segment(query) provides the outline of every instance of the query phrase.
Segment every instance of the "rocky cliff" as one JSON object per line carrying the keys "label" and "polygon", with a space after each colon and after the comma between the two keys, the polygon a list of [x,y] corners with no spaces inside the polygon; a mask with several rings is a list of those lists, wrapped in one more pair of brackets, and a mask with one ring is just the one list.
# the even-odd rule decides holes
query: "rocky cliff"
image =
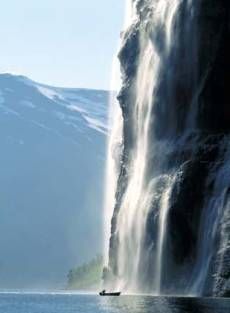
{"label": "rocky cliff", "polygon": [[132,22],[124,34],[119,55],[122,70],[123,84],[118,97],[123,117],[122,152],[117,180],[116,203],[112,220],[109,258],[110,282],[115,286],[128,290],[142,291],[160,294],[184,294],[214,296],[230,296],[230,290],[230,112],[230,6],[229,1],[200,0],[186,1],[139,0],[132,3]]}

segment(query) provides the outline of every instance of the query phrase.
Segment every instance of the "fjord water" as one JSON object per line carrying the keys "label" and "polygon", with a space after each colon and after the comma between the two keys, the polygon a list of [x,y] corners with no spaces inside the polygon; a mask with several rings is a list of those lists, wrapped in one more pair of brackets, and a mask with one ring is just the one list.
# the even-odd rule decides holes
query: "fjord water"
{"label": "fjord water", "polygon": [[230,300],[223,299],[181,298],[175,298],[143,296],[131,296],[111,297],[107,298],[94,295],[58,294],[34,294],[12,293],[10,294],[4,293],[0,295],[0,312],[9,313],[153,313],[225,313],[229,312],[230,306]]}
{"label": "fjord water", "polygon": [[230,124],[229,102],[230,98],[222,65],[230,66],[229,57],[225,54],[229,28],[227,20],[229,4],[225,1],[220,2],[200,0],[128,0],[126,30],[122,35],[121,48],[119,54],[122,76],[122,85],[118,97],[122,114],[114,121],[113,126],[119,136],[111,136],[108,160],[115,170],[109,171],[108,176],[115,183],[109,191],[111,202],[106,202],[106,207],[113,210],[109,249],[108,275],[111,288],[134,293],[150,293],[156,295],[213,296],[229,296],[230,271],[229,267],[230,253],[230,148],[229,144]]}

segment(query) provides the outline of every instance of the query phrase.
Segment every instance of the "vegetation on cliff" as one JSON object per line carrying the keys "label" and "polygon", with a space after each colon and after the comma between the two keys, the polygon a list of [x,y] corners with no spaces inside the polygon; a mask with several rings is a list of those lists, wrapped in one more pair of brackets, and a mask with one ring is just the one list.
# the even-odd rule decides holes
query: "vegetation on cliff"
{"label": "vegetation on cliff", "polygon": [[67,289],[78,290],[94,290],[99,288],[101,280],[103,264],[103,260],[102,256],[99,255],[89,262],[76,267],[70,270],[67,277],[68,277]]}

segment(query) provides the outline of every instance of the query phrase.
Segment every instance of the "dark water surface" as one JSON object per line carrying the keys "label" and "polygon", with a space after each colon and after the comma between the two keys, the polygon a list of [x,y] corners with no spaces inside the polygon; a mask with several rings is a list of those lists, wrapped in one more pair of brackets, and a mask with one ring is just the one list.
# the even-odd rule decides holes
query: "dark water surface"
{"label": "dark water surface", "polygon": [[126,296],[126,295],[118,297],[100,297],[96,295],[57,294],[40,294],[18,293],[0,293],[0,313],[84,313],[126,313],[194,313],[230,313],[230,300],[226,299],[191,298],[151,297],[153,296]]}

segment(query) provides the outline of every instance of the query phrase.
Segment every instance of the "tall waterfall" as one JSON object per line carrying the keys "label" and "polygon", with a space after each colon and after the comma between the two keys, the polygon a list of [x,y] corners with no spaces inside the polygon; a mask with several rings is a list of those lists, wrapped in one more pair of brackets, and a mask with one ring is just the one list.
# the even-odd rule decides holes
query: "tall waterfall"
{"label": "tall waterfall", "polygon": [[[135,139],[134,145],[130,162],[130,171],[128,184],[121,203],[117,222],[119,225],[118,239],[120,243],[118,249],[118,266],[119,270],[118,275],[121,279],[119,288],[125,288],[127,283],[132,292],[138,290],[138,277],[140,261],[142,257],[142,247],[145,234],[146,221],[152,202],[155,192],[154,184],[155,178],[149,181],[147,177],[150,133],[150,129],[152,121],[152,112],[154,104],[154,95],[161,67],[162,58],[151,39],[146,36],[146,33],[140,33],[140,48],[138,64],[138,70],[136,78],[136,83],[135,100],[133,104],[133,114],[132,118],[135,122],[135,126],[133,130],[133,135]],[[177,6],[179,1],[158,1],[155,8],[156,12],[153,25],[149,25],[150,31],[154,33],[154,28],[158,26],[161,27],[165,26],[166,40],[167,49],[169,51],[172,34],[172,27]],[[161,258],[163,246],[165,229],[165,222],[166,216],[162,216],[159,223],[158,250],[158,256]],[[156,264],[156,272],[161,276],[161,259]],[[167,208],[162,208],[163,211],[167,211]],[[162,207],[168,204],[162,203]],[[160,286],[156,286],[157,290]],[[168,9],[173,8],[173,11]],[[168,213],[163,212],[163,215]]]}
{"label": "tall waterfall", "polygon": [[[119,165],[121,152],[122,140],[122,127],[123,129],[122,113],[117,100],[117,96],[120,88],[121,88],[120,66],[118,58],[116,53],[113,59],[112,68],[111,82],[110,86],[109,113],[108,117],[110,126],[108,139],[107,142],[107,151],[106,170],[105,185],[104,208],[104,252],[104,263],[107,264],[108,263],[109,247],[109,242],[111,227],[111,220],[113,213],[113,209],[115,205],[115,200],[116,186],[119,173]],[[133,9],[133,4],[132,0],[127,0],[126,2],[125,15],[124,28],[127,28],[131,24],[132,20]]]}
{"label": "tall waterfall", "polygon": [[[122,75],[122,83],[118,97],[120,107],[113,114],[114,120],[109,143],[107,176],[106,207],[110,212],[107,216],[107,235],[109,227],[108,221],[112,218],[108,265],[106,279],[110,287],[129,292],[147,292],[155,294],[188,294],[192,295],[211,294],[224,294],[227,289],[226,258],[230,257],[230,238],[227,234],[230,224],[229,207],[230,179],[228,170],[223,183],[221,178],[229,165],[228,142],[230,116],[226,119],[225,106],[228,101],[222,101],[223,108],[218,117],[218,123],[215,119],[216,105],[215,98],[209,95],[213,85],[209,82],[218,52],[217,46],[221,47],[220,38],[225,35],[219,32],[213,40],[217,44],[210,44],[207,37],[211,34],[210,14],[214,15],[212,27],[216,27],[215,18],[224,19],[216,5],[212,14],[205,0],[134,0],[127,2],[127,13],[126,30],[123,35],[119,56]],[[209,46],[210,50],[209,56],[204,55],[203,50]],[[218,70],[216,74],[224,81],[225,77]],[[230,278],[230,265],[227,271]]]}

